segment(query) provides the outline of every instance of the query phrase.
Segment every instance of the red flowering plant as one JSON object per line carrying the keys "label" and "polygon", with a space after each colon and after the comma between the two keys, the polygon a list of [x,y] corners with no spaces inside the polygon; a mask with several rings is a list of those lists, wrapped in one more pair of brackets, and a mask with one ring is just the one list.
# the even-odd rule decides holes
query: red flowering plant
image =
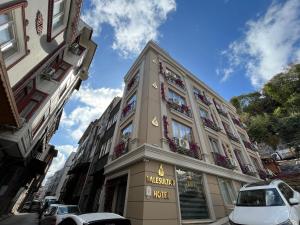
{"label": "red flowering plant", "polygon": [[190,142],[189,144],[190,148],[190,152],[192,153],[195,158],[202,159],[201,155],[199,155],[200,147],[196,144],[198,143]]}
{"label": "red flowering plant", "polygon": [[133,110],[135,105],[135,101],[134,101],[130,103],[125,106],[122,111],[122,116],[125,117],[129,112]]}
{"label": "red flowering plant", "polygon": [[117,145],[116,145],[114,149],[114,153],[113,158],[115,159],[119,157],[125,153],[126,146],[125,142],[121,141],[123,142],[121,142]]}
{"label": "red flowering plant", "polygon": [[183,82],[180,78],[176,78],[175,80],[175,84],[181,88],[184,89],[185,87]]}
{"label": "red flowering plant", "polygon": [[214,122],[207,118],[203,117],[201,117],[201,118],[203,122],[204,126],[208,127],[218,132],[219,131],[221,130]]}
{"label": "red flowering plant", "polygon": [[218,166],[222,166],[222,167],[230,169],[234,169],[235,167],[230,161],[228,157],[223,155],[219,153],[213,152],[213,154],[215,162]]}

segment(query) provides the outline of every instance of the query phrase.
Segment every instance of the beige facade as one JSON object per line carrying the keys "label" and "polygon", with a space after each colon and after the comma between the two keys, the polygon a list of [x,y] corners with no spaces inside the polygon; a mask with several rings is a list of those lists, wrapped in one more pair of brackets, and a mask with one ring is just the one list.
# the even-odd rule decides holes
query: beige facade
{"label": "beige facade", "polygon": [[125,77],[125,85],[124,94],[121,105],[122,110],[116,125],[119,129],[115,130],[110,153],[110,159],[105,168],[106,179],[101,201],[104,202],[99,210],[119,212],[129,218],[134,225],[159,224],[163,225],[186,224],[222,224],[227,222],[227,215],[231,212],[237,192],[242,184],[257,181],[265,174],[261,161],[242,124],[239,120],[234,107],[174,60],[155,43],[149,42]]}

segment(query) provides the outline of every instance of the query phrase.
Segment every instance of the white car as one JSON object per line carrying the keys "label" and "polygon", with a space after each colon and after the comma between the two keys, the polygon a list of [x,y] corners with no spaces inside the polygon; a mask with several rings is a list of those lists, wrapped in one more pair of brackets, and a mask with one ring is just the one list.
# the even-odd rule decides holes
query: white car
{"label": "white car", "polygon": [[42,216],[39,223],[41,225],[56,225],[60,223],[63,219],[71,214],[78,214],[80,213],[79,209],[77,205],[69,205],[55,204],[51,204],[45,211]]}
{"label": "white car", "polygon": [[280,180],[274,180],[272,181],[268,181],[250,184],[244,186],[240,189],[237,201],[234,209],[229,216],[229,223],[232,225],[280,225],[300,225],[300,194],[292,189],[289,185]]}
{"label": "white car", "polygon": [[75,215],[71,215],[65,218],[59,225],[131,225],[130,220],[127,219],[119,215],[112,213],[87,213],[89,214]]}

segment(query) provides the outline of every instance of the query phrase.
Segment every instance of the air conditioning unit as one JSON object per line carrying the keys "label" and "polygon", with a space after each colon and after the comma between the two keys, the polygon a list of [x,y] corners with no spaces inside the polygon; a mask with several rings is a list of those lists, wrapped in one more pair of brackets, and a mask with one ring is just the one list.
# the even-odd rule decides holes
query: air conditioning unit
{"label": "air conditioning unit", "polygon": [[42,72],[42,78],[47,80],[51,80],[53,75],[55,74],[55,69],[54,69],[50,67],[46,69]]}
{"label": "air conditioning unit", "polygon": [[179,141],[179,146],[186,149],[190,149],[188,140],[181,138],[179,138],[178,143]]}

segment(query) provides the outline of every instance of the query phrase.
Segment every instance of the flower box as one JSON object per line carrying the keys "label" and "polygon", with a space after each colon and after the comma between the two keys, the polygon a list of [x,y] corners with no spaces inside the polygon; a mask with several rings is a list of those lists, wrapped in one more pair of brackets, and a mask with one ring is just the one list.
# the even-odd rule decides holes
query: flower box
{"label": "flower box", "polygon": [[179,105],[178,103],[171,101],[173,100],[168,100],[168,102],[167,103],[170,108],[175,110],[191,118],[192,116],[192,114],[190,108],[188,106],[181,104],[183,105]]}
{"label": "flower box", "polygon": [[235,169],[236,167],[231,161],[228,157],[221,154],[220,153],[212,152],[214,160],[216,165],[221,166],[228,169]]}
{"label": "flower box", "polygon": [[214,122],[207,118],[203,117],[201,117],[201,118],[203,122],[204,126],[212,129],[218,132],[219,131],[221,130]]}
{"label": "flower box", "polygon": [[207,97],[206,96],[198,93],[194,93],[195,96],[197,100],[199,100],[208,106],[212,103],[207,99]]}

